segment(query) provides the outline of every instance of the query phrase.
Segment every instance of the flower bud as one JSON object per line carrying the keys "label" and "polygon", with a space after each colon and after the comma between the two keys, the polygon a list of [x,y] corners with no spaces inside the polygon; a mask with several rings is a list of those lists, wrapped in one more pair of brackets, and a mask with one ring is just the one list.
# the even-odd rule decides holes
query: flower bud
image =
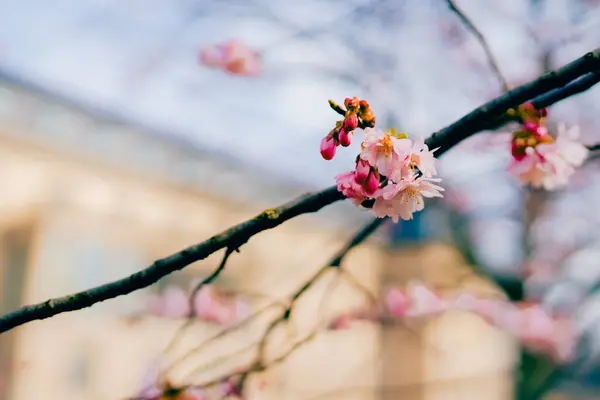
{"label": "flower bud", "polygon": [[525,123],[524,121],[523,128],[527,131],[538,134],[537,133],[539,125],[537,123],[530,121],[526,121]]}
{"label": "flower bud", "polygon": [[352,97],[354,98],[347,98],[344,100],[344,104],[349,111],[353,109],[357,109],[359,106],[359,101],[357,97]]}
{"label": "flower bud", "polygon": [[344,120],[343,125],[343,129],[347,131],[351,131],[355,130],[358,126],[358,117],[356,113],[354,112],[348,112]]}
{"label": "flower bud", "polygon": [[341,146],[346,147],[350,146],[350,145],[352,141],[353,131],[347,131],[343,128],[339,131],[338,136],[338,140]]}
{"label": "flower bud", "polygon": [[337,144],[334,138],[329,136],[327,136],[322,139],[320,146],[320,152],[322,156],[325,160],[330,160],[334,158],[336,151]]}
{"label": "flower bud", "polygon": [[370,164],[366,161],[360,158],[359,158],[356,164],[356,178],[357,182],[362,183],[366,181],[369,176],[371,172],[371,168]]}
{"label": "flower bud", "polygon": [[359,111],[359,116],[367,127],[374,127],[375,125],[375,116],[371,109],[367,107],[367,109]]}
{"label": "flower bud", "polygon": [[365,183],[364,184],[365,192],[370,195],[374,193],[378,190],[380,181],[379,175],[377,171],[372,171],[369,175]]}
{"label": "flower bud", "polygon": [[511,153],[514,159],[518,161],[519,161],[525,158],[526,154],[526,149],[525,140],[520,138],[516,139],[514,139],[511,143]]}

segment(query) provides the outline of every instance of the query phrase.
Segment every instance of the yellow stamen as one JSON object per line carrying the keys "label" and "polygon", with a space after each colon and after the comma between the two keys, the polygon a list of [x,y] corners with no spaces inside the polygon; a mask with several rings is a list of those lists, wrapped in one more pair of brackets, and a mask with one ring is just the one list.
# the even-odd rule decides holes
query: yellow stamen
{"label": "yellow stamen", "polygon": [[394,145],[390,135],[386,133],[381,141],[380,140],[381,150],[380,150],[387,158],[391,155],[394,150]]}

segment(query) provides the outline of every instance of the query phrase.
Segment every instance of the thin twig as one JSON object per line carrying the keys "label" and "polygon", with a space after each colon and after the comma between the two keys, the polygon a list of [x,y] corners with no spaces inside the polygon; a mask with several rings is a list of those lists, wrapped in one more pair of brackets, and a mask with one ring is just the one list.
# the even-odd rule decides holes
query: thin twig
{"label": "thin twig", "polygon": [[455,3],[453,0],[446,0],[448,6],[453,13],[455,13],[468,30],[474,35],[479,42],[485,53],[490,67],[493,71],[498,80],[501,85],[504,92],[508,92],[510,88],[506,80],[500,70],[498,63],[491,50],[486,40],[483,35],[473,23]]}
{"label": "thin twig", "polygon": [[358,291],[365,295],[371,306],[376,305],[378,301],[376,295],[369,290],[366,286],[359,282],[359,280],[351,273],[346,269],[339,269],[350,285],[354,287]]}
{"label": "thin twig", "polygon": [[[238,224],[207,240],[164,258],[156,261],[149,267],[122,279],[69,295],[40,303],[26,306],[0,317],[0,333],[8,331],[16,327],[32,321],[45,319],[61,313],[83,309],[100,302],[120,296],[150,286],[166,275],[181,269],[194,262],[204,259],[218,250],[229,247],[239,248],[253,236],[265,230],[271,229],[291,219],[303,214],[315,212],[328,205],[344,199],[343,195],[334,186],[320,192],[308,194],[275,208],[266,210],[250,220]],[[600,69],[600,49],[597,49],[555,71],[550,72],[491,101],[474,110],[454,123],[430,136],[425,142],[431,148],[437,148],[436,154],[438,157],[463,140],[489,127],[489,121],[493,121],[505,115],[508,110],[534,98],[564,86],[582,76]]]}
{"label": "thin twig", "polygon": [[237,250],[231,247],[227,247],[219,265],[211,274],[196,285],[189,296],[189,308],[190,310],[186,321],[176,332],[166,347],[164,351],[166,353],[170,352],[183,336],[189,327],[195,322],[194,318],[196,314],[195,305],[195,299],[201,288],[212,283],[221,273],[224,269],[229,258],[232,253]]}
{"label": "thin twig", "polygon": [[[324,312],[326,308],[326,304],[335,286],[338,282],[341,275],[341,270],[336,268],[337,275],[335,279],[330,282],[321,299],[319,307],[319,316],[317,319],[317,323],[310,333],[300,340],[295,343],[283,353],[267,362],[265,356],[263,347],[272,329],[266,330],[262,340],[258,344],[257,358],[249,367],[244,370],[228,374],[199,385],[195,385],[192,387],[203,388],[208,388],[216,385],[231,378],[240,377],[240,381],[238,389],[242,390],[244,383],[252,374],[262,372],[269,368],[281,363],[294,353],[301,347],[313,340],[316,336],[324,327]],[[276,320],[282,322],[282,319]],[[326,266],[331,268],[331,265]]]}
{"label": "thin twig", "polygon": [[149,286],[165,276],[197,261],[204,259],[218,250],[228,247],[238,248],[256,234],[263,231],[274,228],[291,219],[303,214],[315,212],[328,205],[344,199],[343,195],[334,186],[319,192],[303,195],[292,201],[275,208],[268,209],[251,219],[234,226],[203,242],[189,247],[167,257],[156,261],[150,266],[125,278],[73,294],[36,304],[23,307],[0,318],[0,333],[5,332],[25,323],[48,318],[61,313],[73,311],[92,306],[97,303],[124,295]]}
{"label": "thin twig", "polygon": [[560,101],[586,91],[595,85],[600,81],[600,71],[596,71],[587,74],[571,82],[567,85],[561,88],[549,92],[534,99],[532,102],[535,108],[539,109],[547,107]]}
{"label": "thin twig", "polygon": [[244,319],[238,323],[227,328],[219,332],[201,343],[191,350],[175,360],[171,364],[165,368],[165,374],[170,371],[178,365],[186,361],[193,356],[196,355],[206,348],[214,342],[226,336],[231,333],[240,329],[247,325],[258,317],[276,306],[280,306],[285,309],[281,302],[276,302],[268,305],[257,311],[253,314]]}
{"label": "thin twig", "polygon": [[187,380],[191,380],[192,377],[211,369],[217,367],[223,363],[239,356],[253,349],[259,345],[259,340],[245,346],[234,351],[218,357],[205,364],[203,364],[197,367],[187,375]]}

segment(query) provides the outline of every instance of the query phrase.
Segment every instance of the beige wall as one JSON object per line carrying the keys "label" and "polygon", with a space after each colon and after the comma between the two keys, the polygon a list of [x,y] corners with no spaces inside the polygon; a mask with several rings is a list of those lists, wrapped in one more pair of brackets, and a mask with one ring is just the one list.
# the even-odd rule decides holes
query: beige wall
{"label": "beige wall", "polygon": [[[33,223],[34,229],[24,302],[33,302],[85,288],[90,281],[100,283],[127,275],[142,266],[132,263],[110,263],[83,280],[72,257],[78,242],[86,238],[117,253],[137,249],[138,261],[159,258],[256,214],[264,205],[238,203],[114,169],[49,150],[13,137],[0,137],[0,186],[11,189],[0,192],[0,228]],[[447,315],[419,327],[360,325],[349,331],[323,333],[279,367],[268,373],[272,382],[259,398],[304,400],[313,397],[336,399],[455,399],[478,399],[483,392],[490,399],[509,399],[510,378],[508,372],[514,359],[512,342],[471,315]],[[180,322],[149,319],[133,324],[113,316],[115,312],[139,309],[147,290],[87,309],[17,328],[15,379],[11,400],[47,399],[52,400],[121,399],[135,388],[143,367],[164,347]],[[295,289],[330,257],[350,234],[318,226],[311,217],[302,217],[252,238],[239,254],[234,254],[222,279],[242,292],[261,292],[280,299]],[[413,276],[431,283],[457,287],[457,279],[467,272],[460,259],[445,246],[386,254],[373,242],[354,251],[344,265],[365,285],[377,293],[382,283],[404,283]],[[365,298],[346,282],[338,282],[327,302],[321,301],[335,275],[332,271],[300,304],[291,327],[279,331],[270,354],[274,357],[309,331],[320,317],[325,319],[361,304]],[[256,341],[266,320],[258,323],[213,346],[174,372],[174,379],[181,379],[197,366]],[[201,323],[189,332],[178,352],[185,351],[219,328]],[[217,375],[235,363],[242,363],[254,355],[251,351],[195,377],[199,382]],[[193,266],[199,275],[214,268],[220,259],[218,254]],[[462,280],[460,284],[489,291],[489,285]],[[69,382],[87,379],[87,386],[78,388]],[[88,378],[78,376],[89,362]]]}
{"label": "beige wall", "polygon": [[[15,190],[0,196],[0,219],[7,225],[33,220],[38,228],[24,295],[24,302],[39,301],[83,288],[74,277],[79,272],[71,257],[79,241],[87,238],[115,251],[135,248],[150,261],[197,241],[261,211],[259,205],[241,204],[134,176],[52,152],[13,138],[4,138],[0,151],[0,183]],[[13,399],[47,398],[76,399],[86,398],[111,399],[131,392],[145,363],[160,351],[178,323],[174,321],[147,321],[131,326],[109,316],[112,311],[139,308],[144,296],[138,293],[101,304],[90,309],[30,324],[15,330],[19,335],[16,351],[17,362]],[[328,259],[331,253],[340,246],[347,234],[320,228],[306,218],[300,218],[277,229],[258,235],[233,256],[223,277],[242,291],[259,292],[280,298],[292,291]],[[346,267],[355,272],[360,280],[373,287],[378,283],[376,256],[379,252],[366,245],[350,257]],[[69,377],[86,358],[91,364],[89,388],[82,391],[68,387]],[[325,287],[318,284],[302,306],[309,311],[295,321],[300,335],[314,319],[311,309]],[[98,276],[99,283],[131,273],[139,266],[113,264],[105,266]],[[204,356],[205,362],[239,345],[248,344],[248,331],[230,341],[216,345]],[[334,307],[349,306],[361,300],[359,295],[340,284],[335,295]],[[214,268],[219,259],[218,254],[194,266],[199,274]],[[195,329],[203,334],[216,328],[204,324]],[[256,336],[261,332],[259,323],[253,328]],[[364,340],[365,334],[360,334],[354,340]],[[374,331],[367,334],[374,343]]]}

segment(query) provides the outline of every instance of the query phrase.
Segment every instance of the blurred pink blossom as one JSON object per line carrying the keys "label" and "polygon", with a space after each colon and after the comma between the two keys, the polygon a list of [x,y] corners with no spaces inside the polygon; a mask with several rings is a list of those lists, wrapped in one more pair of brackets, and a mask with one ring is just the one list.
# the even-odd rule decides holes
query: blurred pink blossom
{"label": "blurred pink blossom", "polygon": [[327,329],[332,330],[346,330],[352,327],[354,322],[363,321],[372,321],[377,319],[380,313],[376,310],[368,308],[361,308],[350,312],[344,313],[333,319],[328,325]]}
{"label": "blurred pink blossom", "polygon": [[[567,185],[576,168],[581,166],[587,157],[589,152],[585,146],[578,142],[579,129],[576,125],[568,130],[564,124],[559,124],[556,140],[547,139],[539,144],[535,138],[526,139],[537,143],[532,146],[527,145],[522,149],[523,153],[513,159],[508,171],[513,175],[524,185],[529,185],[535,188],[543,188],[547,190],[554,190]],[[545,130],[539,136],[549,138]],[[515,154],[514,147],[515,140],[513,143],[513,155]],[[517,138],[517,140],[526,140]]]}
{"label": "blurred pink blossom", "polygon": [[394,287],[386,292],[385,305],[390,314],[397,317],[418,317],[436,315],[450,309],[462,310],[477,314],[490,324],[497,327],[519,339],[524,345],[532,350],[550,355],[558,362],[567,362],[572,358],[576,343],[577,337],[572,320],[569,316],[554,317],[548,314],[539,303],[512,303],[503,299],[479,298],[473,294],[463,293],[444,299],[420,283],[413,283],[406,291]]}
{"label": "blurred pink blossom", "polygon": [[182,289],[176,286],[169,286],[160,294],[151,296],[147,304],[147,311],[153,315],[162,317],[179,318],[188,316],[190,312],[190,306],[188,297]]}
{"label": "blurred pink blossom", "polygon": [[199,62],[208,67],[222,70],[230,74],[249,77],[259,76],[260,72],[260,56],[257,52],[252,50],[236,40],[231,40],[223,44],[209,46],[200,50],[199,55]]}
{"label": "blurred pink blossom", "polygon": [[[237,298],[233,301],[225,301],[219,297],[213,287],[209,285],[203,285],[196,294],[193,302],[194,306],[193,309],[194,315],[198,318],[213,323],[225,325],[232,324],[249,315],[251,311],[250,305],[247,301]],[[150,314],[157,316],[169,318],[183,318],[189,316],[191,312],[189,296],[181,288],[174,286],[168,286],[161,294],[152,296],[148,301],[147,305],[147,309]]]}
{"label": "blurred pink blossom", "polygon": [[395,288],[390,289],[386,295],[386,307],[389,313],[398,317],[419,317],[437,314],[441,313],[447,309],[447,303],[421,283],[412,283],[406,291]]}
{"label": "blurred pink blossom", "polygon": [[151,400],[159,398],[162,392],[160,388],[159,379],[159,375],[160,371],[159,366],[159,360],[155,360],[149,364],[145,370],[142,376],[138,390],[135,397]]}

